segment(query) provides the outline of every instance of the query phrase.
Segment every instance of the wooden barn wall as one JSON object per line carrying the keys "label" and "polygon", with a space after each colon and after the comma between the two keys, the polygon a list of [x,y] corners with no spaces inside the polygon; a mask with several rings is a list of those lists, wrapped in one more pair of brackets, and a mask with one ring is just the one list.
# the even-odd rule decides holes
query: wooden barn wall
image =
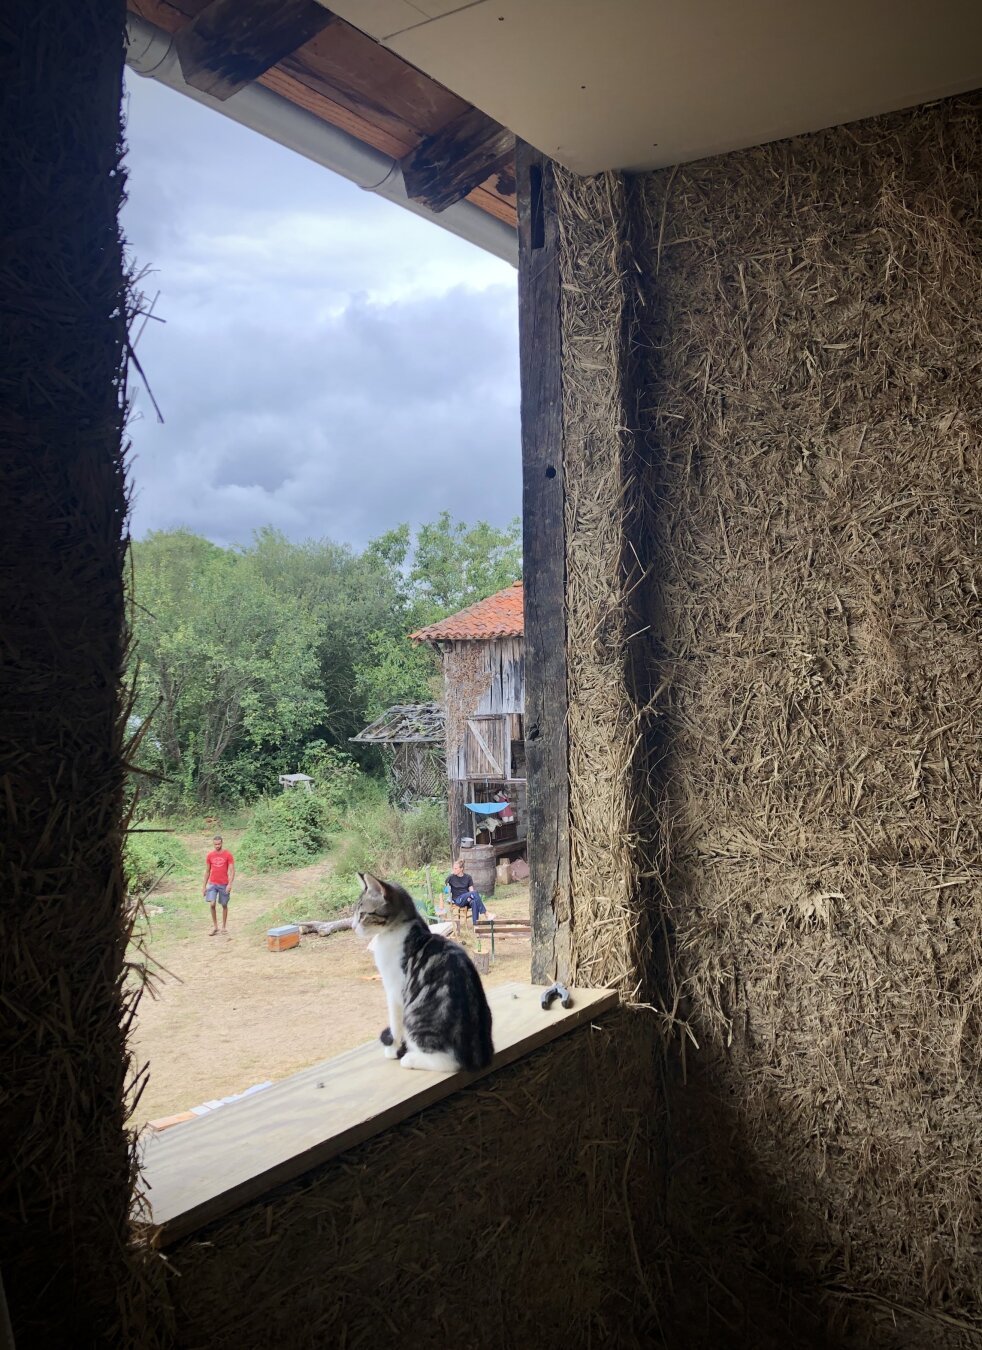
{"label": "wooden barn wall", "polygon": [[4,250],[0,273],[0,782],[3,819],[0,864],[0,1132],[5,1157],[0,1186],[0,1269],[18,1347],[127,1344],[120,1322],[133,1313],[139,1284],[127,1250],[132,1167],[124,1125],[126,912],[121,860],[124,779],[122,679],[125,648],[124,566],[127,510],[122,448],[126,303],[118,214],[123,191],[120,123],[125,9],[119,0],[52,0],[6,8],[0,47],[4,181],[0,213]]}
{"label": "wooden barn wall", "polygon": [[[570,743],[591,738],[590,721],[640,729],[650,799],[637,805],[654,868],[637,867],[633,894],[651,939],[635,947],[673,1048],[665,1086],[671,1124],[663,1287],[691,1345],[977,1346],[982,1328],[982,1195],[976,1166],[982,1143],[982,807],[978,771],[982,734],[980,543],[982,539],[982,201],[982,97],[974,95],[625,182],[558,175],[564,270],[563,359],[566,453]],[[571,751],[571,799],[596,854],[585,884],[609,888],[608,961],[585,926],[572,924],[572,960],[619,978],[632,940],[624,890],[624,794],[593,757]],[[601,494],[618,522],[601,569],[632,615],[627,654],[605,664],[601,639],[582,657],[588,633],[625,633],[613,600],[585,585],[576,543],[602,531]],[[628,591],[623,550],[638,557],[645,581]],[[613,742],[620,765],[636,772],[622,736]],[[584,350],[607,374],[589,380]]]}
{"label": "wooden barn wall", "polygon": [[443,648],[443,671],[445,696],[447,764],[450,777],[459,780],[466,778],[466,742],[467,718],[479,715],[524,713],[524,660],[522,638],[512,638],[478,642],[456,642]]}

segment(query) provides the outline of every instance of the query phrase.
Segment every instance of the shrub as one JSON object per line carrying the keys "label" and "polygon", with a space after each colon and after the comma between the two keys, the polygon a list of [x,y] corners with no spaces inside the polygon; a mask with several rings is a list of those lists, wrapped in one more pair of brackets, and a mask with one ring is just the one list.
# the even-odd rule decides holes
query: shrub
{"label": "shrub", "polygon": [[175,834],[159,829],[147,833],[147,829],[135,828],[127,833],[124,849],[124,872],[128,894],[135,895],[146,892],[168,875],[183,875],[190,871],[192,864],[191,856],[183,843]]}
{"label": "shrub", "polygon": [[401,814],[402,866],[409,868],[419,868],[446,858],[448,854],[449,844],[447,815],[446,808],[442,804],[426,803]]}
{"label": "shrub", "polygon": [[333,860],[335,872],[342,876],[352,876],[358,872],[370,871],[376,874],[384,874],[398,867],[400,840],[398,830],[398,813],[383,800],[369,799],[349,811],[345,817],[343,831],[337,842]]}
{"label": "shrub", "polygon": [[424,804],[406,812],[390,805],[380,796],[362,801],[347,812],[341,837],[337,842],[334,857],[334,869],[338,874],[351,876],[360,871],[368,871],[387,877],[446,859],[448,851],[448,836],[445,812],[438,804]]}
{"label": "shrub", "polygon": [[330,829],[338,829],[346,813],[364,790],[363,782],[364,776],[350,755],[333,747],[320,744],[308,751],[304,761],[304,771],[314,779],[316,794],[322,803]]}
{"label": "shrub", "polygon": [[280,795],[260,798],[253,809],[251,821],[242,838],[239,851],[243,862],[257,872],[300,866],[310,861],[324,850],[328,842],[329,812],[318,793],[296,788],[284,792]]}

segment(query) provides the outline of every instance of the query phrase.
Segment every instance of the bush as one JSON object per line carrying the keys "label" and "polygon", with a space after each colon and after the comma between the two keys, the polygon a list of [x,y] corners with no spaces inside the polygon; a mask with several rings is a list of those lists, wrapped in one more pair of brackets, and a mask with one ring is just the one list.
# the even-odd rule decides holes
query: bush
{"label": "bush", "polygon": [[250,823],[241,841],[239,850],[243,863],[258,872],[302,866],[323,852],[328,843],[329,812],[318,793],[295,787],[277,796],[261,798],[255,805]]}
{"label": "bush", "polygon": [[330,829],[338,829],[345,815],[364,790],[364,776],[350,755],[333,747],[321,743],[307,751],[304,761],[304,771],[314,779],[316,794],[323,804]]}
{"label": "bush", "polygon": [[341,876],[367,871],[387,877],[446,859],[448,854],[448,835],[445,810],[437,804],[426,804],[404,811],[390,805],[380,796],[368,797],[346,813],[342,835],[337,842],[334,858],[334,870]]}
{"label": "bush", "polygon": [[447,858],[449,847],[449,833],[446,807],[436,803],[426,803],[401,814],[402,866],[408,868],[419,868]]}
{"label": "bush", "polygon": [[156,829],[150,832],[137,828],[127,833],[124,849],[124,873],[128,894],[135,895],[146,892],[168,875],[185,875],[192,869],[192,859],[185,845],[172,833]]}

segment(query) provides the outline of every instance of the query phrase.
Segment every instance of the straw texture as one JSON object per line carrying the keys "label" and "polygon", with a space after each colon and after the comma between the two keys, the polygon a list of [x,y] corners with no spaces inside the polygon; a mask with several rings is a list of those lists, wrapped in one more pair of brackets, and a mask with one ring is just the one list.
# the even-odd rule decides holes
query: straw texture
{"label": "straw texture", "polygon": [[[404,1347],[456,1346],[464,1350],[512,1350],[520,1345],[645,1348],[657,1337],[658,1315],[639,1252],[652,1246],[647,1205],[640,1199],[654,1193],[655,1099],[651,1014],[620,1011],[570,1035],[370,1142],[167,1252],[178,1345],[224,1350]],[[610,1089],[631,1082],[630,1093]]]}
{"label": "straw texture", "polygon": [[107,1345],[139,1294],[127,1246],[132,1164],[124,1123],[127,1000],[123,988],[128,923],[120,863],[124,807],[124,712],[120,693],[125,651],[125,494],[122,446],[127,299],[117,218],[122,193],[120,112],[124,7],[104,0],[55,0],[9,7],[0,48],[4,175],[0,228],[5,244],[0,269],[0,790],[3,818],[0,858],[0,1132],[5,1148],[0,1188],[0,1267],[18,1346]]}
{"label": "straw texture", "polygon": [[[982,951],[980,601],[982,366],[982,97],[974,95],[625,182],[562,178],[568,443],[584,465],[568,482],[571,788],[579,905],[589,913],[572,927],[575,966],[653,993],[675,1038],[665,1100],[670,1119],[668,1227],[675,1300],[691,1344],[766,1344],[775,1309],[801,1342],[888,1346],[982,1344],[982,1215],[979,1190]],[[670,963],[639,937],[670,935]],[[633,545],[645,578],[635,589],[625,557]],[[630,457],[642,481],[624,481]]]}

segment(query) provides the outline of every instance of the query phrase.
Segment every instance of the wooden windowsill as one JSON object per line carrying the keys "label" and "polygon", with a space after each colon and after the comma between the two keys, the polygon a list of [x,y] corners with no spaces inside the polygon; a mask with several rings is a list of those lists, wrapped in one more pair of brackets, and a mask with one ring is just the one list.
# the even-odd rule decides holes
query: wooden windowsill
{"label": "wooden windowsill", "polygon": [[143,1176],[160,1245],[171,1243],[395,1125],[477,1079],[490,1074],[617,1005],[616,991],[572,989],[573,1007],[564,1011],[555,1000],[547,1012],[540,1007],[541,987],[509,982],[488,991],[494,1022],[495,1059],[484,1074],[439,1074],[401,1069],[397,1061],[385,1059],[377,1040],[298,1073],[262,1092],[145,1139],[142,1160]]}

